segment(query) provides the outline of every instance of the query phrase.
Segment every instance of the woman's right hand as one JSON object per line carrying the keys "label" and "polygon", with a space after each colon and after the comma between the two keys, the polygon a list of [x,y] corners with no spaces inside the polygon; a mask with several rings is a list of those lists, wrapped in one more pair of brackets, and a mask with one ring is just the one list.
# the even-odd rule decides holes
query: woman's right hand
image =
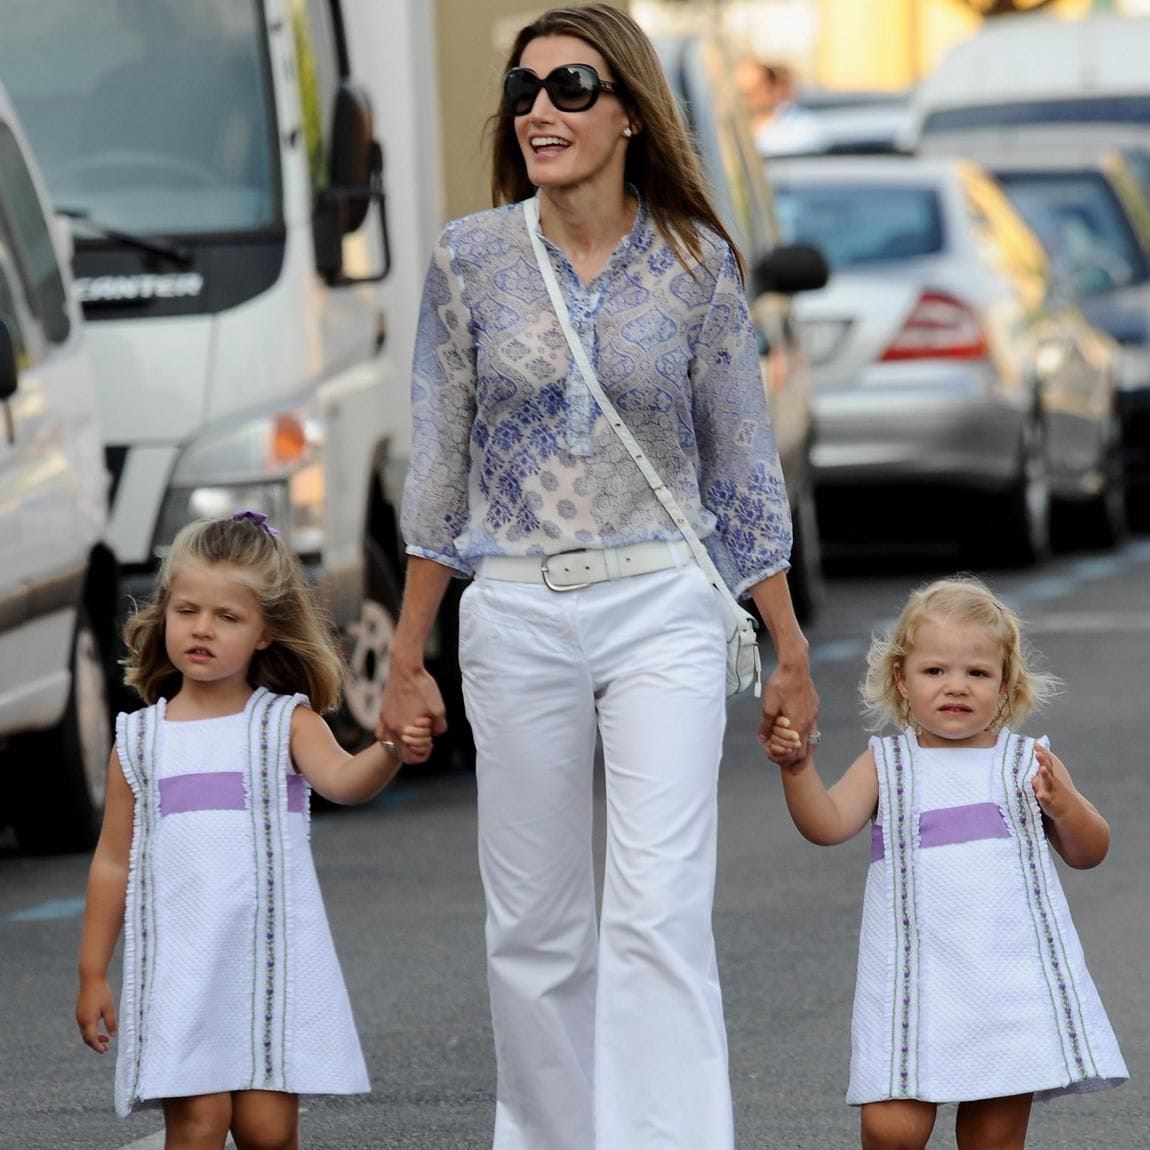
{"label": "woman's right hand", "polygon": [[[444,703],[438,685],[422,664],[407,666],[393,658],[381,700],[380,718],[376,730],[376,738],[387,741],[395,741],[394,735],[424,720],[429,720],[432,736],[443,734],[447,728]],[[400,742],[400,754],[404,761],[409,761],[404,754],[404,744]],[[415,757],[411,761],[421,761]]]}
{"label": "woman's right hand", "polygon": [[118,1030],[114,1000],[107,978],[82,978],[76,1008],[75,1015],[84,1043],[98,1053],[106,1053],[110,1044],[110,1036],[115,1036]]}

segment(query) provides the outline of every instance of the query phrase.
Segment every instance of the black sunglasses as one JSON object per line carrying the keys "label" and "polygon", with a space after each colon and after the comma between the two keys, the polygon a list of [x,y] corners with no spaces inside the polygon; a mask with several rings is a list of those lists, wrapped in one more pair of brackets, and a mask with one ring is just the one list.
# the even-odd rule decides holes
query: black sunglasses
{"label": "black sunglasses", "polygon": [[510,70],[504,79],[504,111],[515,116],[526,115],[531,111],[541,88],[545,89],[552,104],[558,111],[577,112],[592,108],[601,92],[618,93],[622,87],[616,83],[602,80],[593,66],[582,64],[559,66],[542,79],[532,69],[517,67]]}

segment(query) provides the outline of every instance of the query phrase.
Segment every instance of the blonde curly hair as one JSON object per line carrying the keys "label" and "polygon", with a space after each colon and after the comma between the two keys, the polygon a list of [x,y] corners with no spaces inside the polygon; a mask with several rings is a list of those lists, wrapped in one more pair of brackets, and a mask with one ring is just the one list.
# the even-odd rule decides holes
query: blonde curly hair
{"label": "blonde curly hair", "polygon": [[266,649],[256,651],[249,669],[249,682],[281,694],[305,693],[317,714],[332,710],[339,704],[345,667],[329,621],[320,608],[298,560],[280,537],[245,517],[199,520],[185,526],[177,535],[158,573],[153,599],[130,618],[124,628],[126,682],[149,704],[175,695],[182,679],[166,653],[165,621],[174,575],[186,566],[212,567],[220,565],[235,569],[238,578],[255,593],[272,642]]}
{"label": "blonde curly hair", "polygon": [[1062,683],[1056,676],[1034,668],[1034,655],[1023,637],[1018,616],[995,597],[986,585],[976,577],[963,575],[933,581],[912,592],[892,628],[884,635],[874,635],[867,657],[867,672],[860,690],[868,729],[877,730],[888,724],[904,727],[912,724],[909,704],[898,689],[898,673],[914,642],[915,631],[925,620],[955,622],[983,629],[1001,645],[1003,664],[1003,699],[992,726],[996,729],[1020,721],[1038,709],[1057,693]]}

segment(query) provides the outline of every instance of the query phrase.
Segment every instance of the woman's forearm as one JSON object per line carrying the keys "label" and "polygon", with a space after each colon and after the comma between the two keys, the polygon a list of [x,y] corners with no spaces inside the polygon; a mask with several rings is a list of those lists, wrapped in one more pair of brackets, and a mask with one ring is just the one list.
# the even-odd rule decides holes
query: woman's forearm
{"label": "woman's forearm", "polygon": [[780,665],[806,665],[809,661],[809,646],[796,617],[785,573],[777,572],[753,586],[750,591],[764,625],[770,635]]}
{"label": "woman's forearm", "polygon": [[453,576],[452,569],[440,563],[419,556],[409,556],[407,563],[402,607],[390,651],[392,666],[401,672],[422,669],[427,640],[448,587]]}

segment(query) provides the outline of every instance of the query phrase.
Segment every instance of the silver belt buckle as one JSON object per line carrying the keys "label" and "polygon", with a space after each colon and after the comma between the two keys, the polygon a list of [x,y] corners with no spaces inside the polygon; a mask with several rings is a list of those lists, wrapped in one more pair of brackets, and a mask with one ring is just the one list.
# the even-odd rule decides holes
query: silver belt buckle
{"label": "silver belt buckle", "polygon": [[541,563],[540,570],[544,584],[551,590],[555,592],[565,592],[577,590],[590,586],[592,582],[587,582],[565,585],[556,585],[550,581],[548,564],[550,559],[562,555],[579,554],[582,550],[571,550],[573,551],[562,552],[552,556],[545,556]]}

